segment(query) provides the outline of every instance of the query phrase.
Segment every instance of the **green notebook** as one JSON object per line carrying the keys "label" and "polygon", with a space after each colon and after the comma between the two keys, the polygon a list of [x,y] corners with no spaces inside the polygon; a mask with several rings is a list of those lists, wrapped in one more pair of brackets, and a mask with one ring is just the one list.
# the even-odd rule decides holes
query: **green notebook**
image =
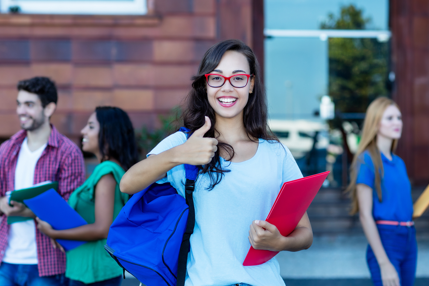
{"label": "green notebook", "polygon": [[[10,195],[9,202],[12,201],[23,203],[24,200],[33,198],[41,194],[50,189],[54,189],[58,192],[58,182],[52,182],[48,181],[36,185],[32,187],[18,190],[12,191]],[[9,216],[7,219],[7,223],[10,224],[17,222],[21,222],[29,220],[32,220],[32,218],[15,216]]]}

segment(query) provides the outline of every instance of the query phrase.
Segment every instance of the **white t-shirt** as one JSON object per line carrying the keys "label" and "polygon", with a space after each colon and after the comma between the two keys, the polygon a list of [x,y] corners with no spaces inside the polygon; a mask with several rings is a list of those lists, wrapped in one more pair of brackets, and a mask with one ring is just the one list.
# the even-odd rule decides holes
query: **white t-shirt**
{"label": "white t-shirt", "polygon": [[[224,175],[221,182],[210,191],[206,189],[210,184],[210,179],[208,174],[201,175],[197,178],[195,191],[193,196],[195,207],[195,228],[190,240],[191,248],[188,256],[186,286],[217,285],[229,285],[237,283],[245,283],[255,286],[266,286],[285,285],[280,273],[280,269],[276,257],[258,266],[243,266],[242,264],[250,247],[248,236],[251,223],[255,220],[265,220],[274,202],[283,182],[301,178],[302,175],[288,148],[277,142],[269,142],[260,138],[256,154],[249,160],[238,163],[229,162],[221,159],[222,168],[232,170]],[[180,165],[168,171],[166,177],[156,183],[162,183],[169,182],[184,197],[185,173],[184,165]],[[161,141],[149,154],[158,154],[186,142],[186,137],[184,133],[178,132]]]}
{"label": "white t-shirt", "polygon": [[[4,262],[14,264],[38,264],[37,254],[36,235],[35,231],[36,231],[34,219],[29,221],[19,222],[11,224],[8,237],[8,243],[3,260]],[[17,162],[15,173],[15,190],[31,187],[34,185],[34,174],[36,165],[47,144],[32,152],[28,148],[27,138],[26,137],[22,144]]]}

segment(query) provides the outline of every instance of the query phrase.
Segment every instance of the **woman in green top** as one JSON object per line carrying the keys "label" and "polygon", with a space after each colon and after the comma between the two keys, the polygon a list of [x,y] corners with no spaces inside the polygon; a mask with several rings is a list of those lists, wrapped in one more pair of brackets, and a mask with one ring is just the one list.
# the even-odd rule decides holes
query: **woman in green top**
{"label": "woman in green top", "polygon": [[[65,230],[55,230],[46,222],[37,219],[39,229],[46,235],[54,239],[63,239],[87,241],[89,242],[67,252],[66,275],[70,280],[70,286],[85,285],[102,286],[116,286],[121,284],[121,278],[122,270],[104,249],[110,225],[128,199],[128,195],[121,193],[119,189],[119,183],[125,171],[138,161],[138,157],[133,126],[126,112],[117,107],[97,107],[94,112],[89,118],[87,124],[81,131],[83,136],[82,149],[95,155],[100,163],[88,179],[77,189],[71,194],[68,203],[73,208],[87,221],[87,225]],[[61,247],[55,242],[56,247]]]}

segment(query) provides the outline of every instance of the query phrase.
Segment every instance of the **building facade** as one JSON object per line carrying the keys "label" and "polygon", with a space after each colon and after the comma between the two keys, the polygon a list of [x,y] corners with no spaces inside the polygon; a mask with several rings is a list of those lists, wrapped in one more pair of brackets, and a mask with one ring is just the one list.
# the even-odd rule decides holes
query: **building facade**
{"label": "building facade", "polygon": [[414,185],[424,185],[429,183],[429,2],[422,0],[390,0],[390,26],[392,34],[391,44],[392,56],[391,54],[392,69],[395,73],[395,84],[392,96],[402,110],[404,124],[403,135],[398,146],[398,153],[404,160],[408,170],[408,174]]}
{"label": "building facade", "polygon": [[6,139],[19,130],[19,124],[16,114],[16,84],[20,80],[36,76],[48,76],[56,82],[59,89],[58,109],[51,120],[59,130],[77,143],[80,137],[80,132],[95,107],[101,105],[111,105],[121,107],[129,113],[136,129],[144,125],[151,129],[157,126],[157,115],[166,113],[174,107],[180,105],[189,90],[192,76],[196,74],[199,62],[207,49],[215,43],[225,39],[235,38],[243,41],[254,49],[259,59],[263,60],[263,1],[253,0],[147,0],[147,14],[138,16],[124,15],[62,15],[0,14],[0,138]]}
{"label": "building facade", "polygon": [[[264,59],[264,0],[147,0],[147,14],[138,16],[124,15],[72,15],[0,14],[0,139],[5,140],[20,129],[16,113],[16,85],[19,80],[41,75],[50,77],[57,83],[59,90],[59,105],[52,121],[62,133],[78,143],[80,130],[95,107],[101,105],[115,105],[129,112],[136,129],[140,129],[144,125],[151,129],[157,126],[157,115],[166,113],[174,107],[181,104],[189,89],[191,76],[196,73],[199,61],[210,46],[219,41],[231,38],[241,39],[255,50],[262,68]],[[412,183],[420,185],[429,183],[429,62],[429,2],[422,0],[390,0],[391,56],[391,70],[395,72],[396,78],[392,96],[398,103],[404,115],[404,131],[397,153],[405,160]]]}

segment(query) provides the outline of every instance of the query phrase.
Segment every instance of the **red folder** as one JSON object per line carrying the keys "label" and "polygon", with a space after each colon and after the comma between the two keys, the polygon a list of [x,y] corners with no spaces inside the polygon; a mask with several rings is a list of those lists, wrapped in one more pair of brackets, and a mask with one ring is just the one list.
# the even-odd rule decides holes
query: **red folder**
{"label": "red folder", "polygon": [[[267,217],[266,221],[275,225],[283,236],[287,236],[294,230],[316,195],[330,171],[328,171],[321,173],[291,181],[284,183]],[[244,266],[252,266],[261,264],[266,262],[275,256],[278,252],[266,250],[256,250],[251,246],[243,263]]]}

